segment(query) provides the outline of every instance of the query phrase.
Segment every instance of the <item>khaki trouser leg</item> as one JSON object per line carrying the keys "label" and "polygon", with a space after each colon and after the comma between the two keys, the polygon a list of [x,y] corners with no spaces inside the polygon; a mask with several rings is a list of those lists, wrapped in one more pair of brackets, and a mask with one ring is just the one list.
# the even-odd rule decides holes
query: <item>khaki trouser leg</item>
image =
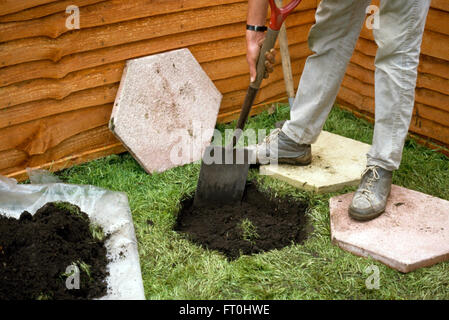
{"label": "khaki trouser leg", "polygon": [[375,62],[376,69],[375,74],[375,125],[372,146],[367,156],[369,165],[377,165],[388,170],[394,170],[398,169],[401,161],[403,148],[408,131],[413,110],[417,75],[422,37],[431,0],[382,0],[380,10],[380,22],[379,29],[373,30],[378,49]]}
{"label": "khaki trouser leg", "polygon": [[341,83],[365,19],[365,11],[371,0],[322,0],[316,12],[316,23],[312,28],[309,35],[309,47],[315,53],[307,59],[298,89],[294,103],[291,109],[291,119],[285,123],[282,129],[285,134],[297,143],[308,144],[315,142],[318,137],[336,98]]}

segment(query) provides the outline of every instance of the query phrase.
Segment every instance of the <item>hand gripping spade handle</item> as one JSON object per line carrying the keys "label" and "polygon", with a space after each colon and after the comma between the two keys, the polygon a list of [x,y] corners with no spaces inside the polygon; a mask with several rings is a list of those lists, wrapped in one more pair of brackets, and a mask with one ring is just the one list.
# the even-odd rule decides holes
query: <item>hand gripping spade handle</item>
{"label": "hand gripping spade handle", "polygon": [[265,53],[274,48],[278,35],[283,23],[287,17],[297,6],[302,0],[293,0],[287,5],[281,8],[277,7],[274,0],[269,0],[269,4],[271,9],[271,17],[267,33],[260,52],[256,68],[257,72],[256,79],[250,83],[241,111],[237,124],[236,129],[241,129],[235,131],[232,143],[232,147],[235,147],[239,139],[259,89],[265,73]]}

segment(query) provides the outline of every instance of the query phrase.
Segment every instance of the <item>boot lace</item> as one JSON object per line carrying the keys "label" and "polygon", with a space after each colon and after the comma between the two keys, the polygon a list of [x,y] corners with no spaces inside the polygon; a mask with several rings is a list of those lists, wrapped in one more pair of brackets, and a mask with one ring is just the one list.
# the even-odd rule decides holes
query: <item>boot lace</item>
{"label": "boot lace", "polygon": [[269,156],[273,153],[277,154],[277,150],[274,152],[271,150],[273,146],[272,143],[273,139],[277,139],[278,135],[281,130],[282,129],[276,128],[276,129],[272,131],[269,135],[265,137],[262,143],[257,146],[261,147],[261,151],[263,151],[264,155],[268,157]]}
{"label": "boot lace", "polygon": [[277,128],[270,133],[272,134],[270,134],[264,138],[264,143],[268,144],[273,140],[271,139],[277,138],[278,135],[281,130],[280,128]]}
{"label": "boot lace", "polygon": [[368,198],[367,199],[373,194],[372,189],[374,185],[374,181],[375,182],[380,179],[380,176],[377,170],[377,166],[368,166],[361,175],[363,176],[370,171],[373,173],[368,177],[364,187],[359,191]]}

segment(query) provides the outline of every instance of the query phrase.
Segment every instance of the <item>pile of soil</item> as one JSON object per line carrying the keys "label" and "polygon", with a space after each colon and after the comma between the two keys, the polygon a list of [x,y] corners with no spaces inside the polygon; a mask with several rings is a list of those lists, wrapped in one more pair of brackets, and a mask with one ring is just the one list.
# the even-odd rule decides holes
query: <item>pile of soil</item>
{"label": "pile of soil", "polygon": [[[91,230],[88,216],[77,207],[64,202],[48,203],[40,209],[33,215],[26,211],[22,213],[19,219],[0,216],[0,300],[57,299],[90,299],[104,296],[107,292],[107,284],[105,280],[108,274],[106,268],[108,261],[104,244],[105,238],[101,240],[93,237]],[[67,267],[75,263],[79,270],[79,289],[67,289],[66,284],[67,277],[66,273]]]}
{"label": "pile of soil", "polygon": [[193,206],[193,198],[187,199],[182,202],[182,208],[178,215],[175,230],[186,234],[194,242],[212,250],[217,250],[223,253],[232,260],[238,258],[241,254],[247,255],[254,254],[274,249],[280,249],[295,243],[301,243],[307,236],[307,224],[305,212],[308,205],[293,198],[277,198],[258,190],[255,183],[249,183],[246,188],[244,196],[241,203],[224,206],[197,208]]}

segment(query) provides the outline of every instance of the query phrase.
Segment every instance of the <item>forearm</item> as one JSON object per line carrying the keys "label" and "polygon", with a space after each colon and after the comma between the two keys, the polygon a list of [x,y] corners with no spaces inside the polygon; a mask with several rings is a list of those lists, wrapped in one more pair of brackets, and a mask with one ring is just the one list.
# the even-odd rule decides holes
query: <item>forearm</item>
{"label": "forearm", "polygon": [[[247,59],[250,71],[250,78],[252,83],[256,78],[256,73],[257,75],[256,66],[261,48],[265,36],[264,32],[254,31],[250,30],[246,30],[247,55]],[[248,5],[247,24],[252,25],[260,26],[264,26],[266,22],[268,7],[268,0],[248,0]],[[272,71],[272,64],[274,64],[274,51],[267,59],[271,61],[266,61],[267,71],[270,72]]]}
{"label": "forearm", "polygon": [[[264,26],[266,22],[267,13],[268,7],[268,0],[248,0],[247,24],[252,25],[260,26]],[[251,46],[251,42],[257,43],[264,38],[264,33],[247,30],[246,33],[247,47]]]}
{"label": "forearm", "polygon": [[266,0],[248,0],[248,5],[247,24],[253,25],[257,25],[261,26],[265,25],[266,21],[268,6],[268,1]]}

